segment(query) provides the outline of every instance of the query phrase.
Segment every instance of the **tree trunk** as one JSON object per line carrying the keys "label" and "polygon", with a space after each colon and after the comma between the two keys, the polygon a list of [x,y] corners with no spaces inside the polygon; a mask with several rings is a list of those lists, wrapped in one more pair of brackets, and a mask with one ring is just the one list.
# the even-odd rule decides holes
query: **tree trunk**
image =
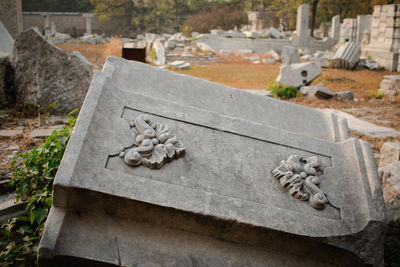
{"label": "tree trunk", "polygon": [[319,0],[313,0],[312,3],[312,8],[311,23],[311,27],[310,36],[313,37],[314,37],[315,22],[317,10],[317,8]]}

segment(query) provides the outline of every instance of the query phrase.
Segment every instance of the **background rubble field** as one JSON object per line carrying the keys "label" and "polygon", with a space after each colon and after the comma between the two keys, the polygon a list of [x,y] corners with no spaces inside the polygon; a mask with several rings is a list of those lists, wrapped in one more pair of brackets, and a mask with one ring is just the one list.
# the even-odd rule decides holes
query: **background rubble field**
{"label": "background rubble field", "polygon": [[106,60],[107,56],[112,56],[121,57],[122,52],[121,48],[122,44],[122,39],[114,37],[111,37],[110,41],[99,44],[84,44],[64,43],[55,45],[61,49],[62,49],[68,53],[72,53],[74,51],[78,51],[88,59],[92,63],[98,66],[103,66]]}

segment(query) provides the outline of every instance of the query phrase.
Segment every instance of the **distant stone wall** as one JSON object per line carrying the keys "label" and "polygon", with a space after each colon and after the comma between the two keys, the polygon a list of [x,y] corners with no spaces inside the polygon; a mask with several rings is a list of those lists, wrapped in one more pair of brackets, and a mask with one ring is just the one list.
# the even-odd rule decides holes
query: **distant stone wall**
{"label": "distant stone wall", "polygon": [[[50,16],[49,20],[55,24],[57,32],[68,33],[72,35],[83,35],[86,31],[86,19],[83,15],[83,13],[75,13],[69,12],[61,13],[55,12],[51,12],[47,14],[51,15]],[[121,35],[127,33],[128,29],[127,25],[127,21],[125,18],[117,19],[112,19],[111,21],[105,22],[99,21],[95,16],[91,20],[92,29],[92,33],[111,35]],[[37,27],[42,31],[45,29],[45,18],[43,15],[46,13],[38,12],[23,12],[24,28]]]}
{"label": "distant stone wall", "polygon": [[380,66],[384,66],[388,71],[400,71],[399,61],[400,37],[400,27],[399,23],[400,17],[400,5],[396,4],[391,5],[375,5],[372,17],[372,21],[370,41],[369,45],[365,48],[365,55],[370,57],[378,62]]}
{"label": "distant stone wall", "polygon": [[[215,52],[225,51],[229,52],[236,51],[240,49],[251,49],[257,54],[262,54],[267,53],[271,49],[280,54],[285,46],[294,46],[300,48],[304,48],[289,39],[259,39],[237,38],[230,38],[209,36],[205,38],[198,41],[203,42],[210,46]],[[334,45],[333,40],[329,38],[330,39],[325,40],[317,41],[310,39],[306,47],[312,52],[328,50],[332,49],[333,45]]]}
{"label": "distant stone wall", "polygon": [[22,9],[21,0],[0,0],[0,20],[6,28],[10,35],[15,39],[22,30],[23,23],[22,20]]}

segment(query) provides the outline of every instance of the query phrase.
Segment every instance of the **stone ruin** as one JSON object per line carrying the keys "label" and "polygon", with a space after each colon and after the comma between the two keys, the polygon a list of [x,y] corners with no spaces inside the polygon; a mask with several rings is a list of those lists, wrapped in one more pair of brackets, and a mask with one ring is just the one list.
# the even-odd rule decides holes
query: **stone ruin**
{"label": "stone ruin", "polygon": [[46,41],[41,35],[33,29],[30,29],[21,33],[16,40],[11,55],[7,54],[0,54],[0,97],[1,101],[16,102],[40,108],[47,108],[52,107],[52,111],[57,112],[67,113],[76,108],[80,108],[84,100],[93,75],[92,64],[78,52],[67,53],[51,44]]}
{"label": "stone ruin", "polygon": [[349,265],[382,265],[385,212],[381,186],[371,148],[365,141],[348,138],[346,120],[332,114],[230,88],[225,86],[132,61],[109,57],[102,72],[96,72],[54,182],[54,198],[39,249],[39,264],[53,266],[60,263],[81,264],[109,264],[123,266],[156,266],[168,263],[175,265],[221,266],[229,263],[240,266],[289,265],[308,266]]}

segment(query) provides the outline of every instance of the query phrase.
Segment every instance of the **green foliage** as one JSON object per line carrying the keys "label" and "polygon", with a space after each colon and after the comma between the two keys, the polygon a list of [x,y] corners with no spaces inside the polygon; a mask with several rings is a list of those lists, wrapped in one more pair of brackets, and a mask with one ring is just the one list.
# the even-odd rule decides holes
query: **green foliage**
{"label": "green foliage", "polygon": [[384,93],[379,92],[379,89],[375,90],[372,90],[368,91],[367,98],[370,99],[382,99],[384,97]]}
{"label": "green foliage", "polygon": [[158,60],[157,59],[157,55],[154,48],[151,48],[149,55],[150,58],[154,61]]}
{"label": "green foliage", "polygon": [[299,95],[300,94],[297,88],[296,88],[292,86],[285,86],[279,83],[275,82],[274,82],[266,89],[270,91],[271,91],[272,94],[277,96],[281,98],[288,99],[293,98]]}
{"label": "green foliage", "polygon": [[36,265],[36,256],[39,243],[43,230],[45,221],[53,200],[52,196],[53,182],[74,125],[77,117],[71,116],[78,111],[76,109],[69,114],[68,126],[59,131],[54,131],[47,139],[43,145],[36,147],[32,150],[18,155],[12,163],[15,171],[11,180],[10,184],[15,187],[17,200],[22,202],[25,208],[25,215],[11,219],[1,225],[0,244],[0,266],[31,266]]}

